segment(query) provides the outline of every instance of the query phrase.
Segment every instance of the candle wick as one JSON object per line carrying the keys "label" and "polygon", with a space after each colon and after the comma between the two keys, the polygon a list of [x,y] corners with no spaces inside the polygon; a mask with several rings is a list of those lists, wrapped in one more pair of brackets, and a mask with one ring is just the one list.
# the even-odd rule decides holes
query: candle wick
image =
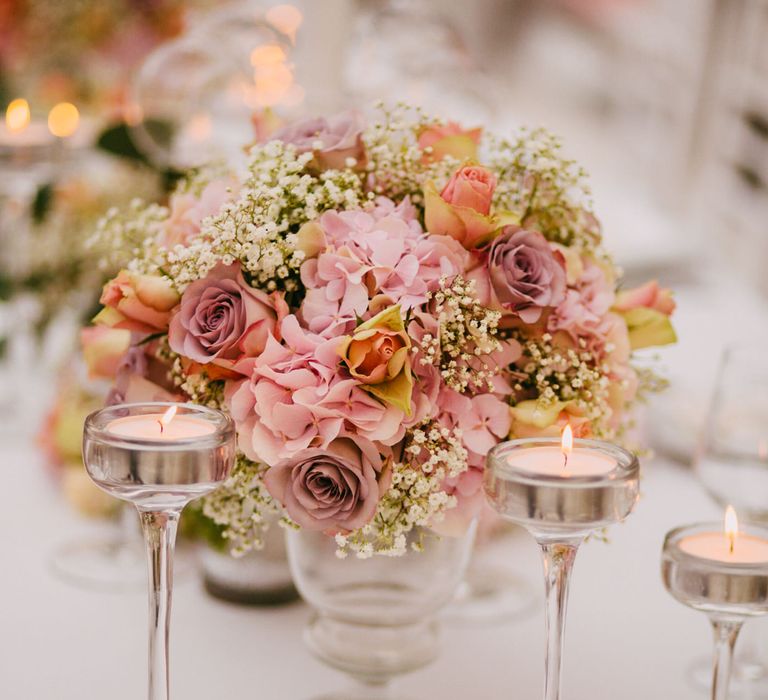
{"label": "candle wick", "polygon": [[735,543],[735,537],[734,533],[729,533],[729,553],[733,555]]}
{"label": "candle wick", "polygon": [[160,433],[163,434],[164,432],[164,425],[161,419],[157,421],[159,423],[160,427]]}
{"label": "candle wick", "polygon": [[568,453],[566,452],[563,453],[564,458],[564,462],[563,471],[565,471],[567,470],[568,458]]}

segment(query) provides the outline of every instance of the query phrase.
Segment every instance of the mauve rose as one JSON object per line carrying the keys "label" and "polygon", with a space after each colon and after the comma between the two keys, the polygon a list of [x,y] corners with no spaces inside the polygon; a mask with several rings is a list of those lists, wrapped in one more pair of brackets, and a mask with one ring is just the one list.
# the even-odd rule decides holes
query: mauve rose
{"label": "mauve rose", "polygon": [[294,145],[300,153],[313,152],[315,165],[319,170],[334,169],[343,169],[347,167],[347,161],[350,157],[356,161],[355,167],[362,167],[365,163],[365,148],[362,140],[363,124],[361,115],[352,111],[339,114],[329,118],[312,118],[300,121],[278,130],[270,138]]}
{"label": "mauve rose", "polygon": [[265,476],[265,483],[269,493],[282,504],[293,521],[307,529],[331,534],[348,532],[360,528],[373,518],[381,494],[386,486],[382,457],[373,443],[359,436],[337,438],[330,443],[327,449],[309,449],[300,451],[293,457],[283,460],[268,470]]}
{"label": "mauve rose", "polygon": [[239,264],[229,265],[220,264],[203,279],[193,283],[186,289],[182,297],[180,307],[170,323],[169,338],[170,347],[176,352],[195,362],[203,364],[214,362],[227,365],[243,356],[256,356],[263,351],[267,338],[275,329],[277,315],[273,304],[267,295],[247,284],[241,273]]}
{"label": "mauve rose", "polygon": [[548,242],[541,233],[507,226],[489,247],[488,271],[491,287],[501,308],[517,314],[525,324],[538,321],[544,308],[556,306],[563,300],[566,288],[566,277],[564,268],[555,256]]}

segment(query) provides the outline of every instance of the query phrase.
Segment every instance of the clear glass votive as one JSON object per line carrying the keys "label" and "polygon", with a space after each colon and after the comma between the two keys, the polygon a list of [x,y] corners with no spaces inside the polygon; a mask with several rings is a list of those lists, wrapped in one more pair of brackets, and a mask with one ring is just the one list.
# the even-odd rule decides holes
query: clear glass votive
{"label": "clear glass votive", "polygon": [[491,506],[504,518],[526,528],[541,546],[543,560],[546,600],[546,647],[544,700],[559,700],[564,629],[570,576],[578,548],[587,536],[626,518],[633,509],[639,495],[639,462],[635,456],[618,446],[597,440],[577,439],[567,446],[565,432],[562,441],[558,438],[529,438],[500,443],[488,455],[484,479],[485,494]]}
{"label": "clear glass votive", "polygon": [[235,427],[231,418],[219,410],[191,404],[146,403],[117,405],[90,414],[85,421],[83,444],[84,461],[89,474],[96,484],[109,494],[134,504],[138,510],[147,547],[149,575],[149,671],[148,700],[169,700],[169,632],[175,539],[181,510],[191,501],[213,491],[226,479],[234,462],[236,439]]}
{"label": "clear glass votive", "polygon": [[711,696],[713,700],[728,700],[734,648],[743,623],[748,619],[768,613],[768,528],[751,524],[736,525],[729,537],[720,523],[705,523],[679,527],[667,533],[663,546],[661,568],[664,585],[673,597],[684,604],[708,615],[714,630],[715,648]]}

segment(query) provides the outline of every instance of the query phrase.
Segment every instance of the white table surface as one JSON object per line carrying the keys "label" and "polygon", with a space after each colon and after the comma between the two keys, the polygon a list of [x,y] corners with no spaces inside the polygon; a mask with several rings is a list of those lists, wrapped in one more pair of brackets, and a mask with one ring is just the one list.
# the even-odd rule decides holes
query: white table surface
{"label": "white table surface", "polygon": [[[33,446],[4,437],[0,445],[3,493],[0,580],[0,698],[6,700],[134,700],[145,697],[146,649],[146,593],[113,593],[79,589],[56,578],[50,570],[50,554],[60,543],[93,534],[99,526],[76,515],[55,490]],[[628,521],[610,531],[611,543],[591,542],[584,546],[577,559],[571,593],[564,665],[564,700],[693,700],[705,696],[691,689],[684,675],[694,657],[710,654],[710,630],[705,617],[676,603],[663,589],[659,572],[660,549],[665,531],[678,524],[722,517],[689,472],[660,458],[645,465],[641,501]],[[345,685],[344,677],[313,659],[303,646],[301,632],[310,611],[301,604],[266,610],[232,606],[209,598],[194,575],[176,585],[173,611],[171,665],[173,695],[177,699],[307,700]],[[496,556],[507,558],[540,594],[536,608],[516,622],[480,626],[445,624],[443,654],[433,666],[401,679],[400,688],[411,698],[425,700],[531,700],[541,698],[543,678],[543,586],[537,548],[526,536],[515,537]],[[699,305],[682,300],[678,327],[685,330],[682,343],[669,355],[671,370],[690,368],[690,358],[702,361],[700,349],[715,353],[718,348],[694,342],[693,326],[708,317]]]}

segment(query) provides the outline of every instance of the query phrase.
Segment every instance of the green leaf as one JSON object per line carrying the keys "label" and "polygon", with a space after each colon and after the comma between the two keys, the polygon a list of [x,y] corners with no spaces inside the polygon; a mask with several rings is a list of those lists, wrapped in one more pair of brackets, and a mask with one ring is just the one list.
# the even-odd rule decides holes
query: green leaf
{"label": "green leaf", "polygon": [[411,400],[413,385],[413,381],[410,370],[406,367],[403,371],[398,374],[394,379],[374,385],[361,385],[361,388],[368,392],[382,401],[402,410],[409,418],[411,414]]}
{"label": "green leaf", "polygon": [[100,135],[97,141],[97,147],[106,152],[116,156],[126,158],[140,162],[144,164],[149,164],[147,157],[137,148],[131,136],[128,125],[124,123],[118,123],[107,127]]}
{"label": "green leaf", "polygon": [[51,208],[54,193],[52,184],[48,183],[38,187],[32,205],[32,217],[35,224],[39,224],[43,222]]}

